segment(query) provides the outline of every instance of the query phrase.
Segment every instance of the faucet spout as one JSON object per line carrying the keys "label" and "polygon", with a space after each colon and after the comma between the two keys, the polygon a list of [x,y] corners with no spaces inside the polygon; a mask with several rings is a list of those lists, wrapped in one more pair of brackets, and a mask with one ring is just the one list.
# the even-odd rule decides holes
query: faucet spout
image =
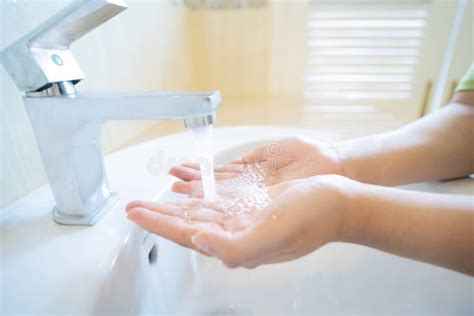
{"label": "faucet spout", "polygon": [[[215,113],[221,102],[220,91],[200,92],[160,92],[138,93],[74,93],[70,91],[55,96],[43,91],[44,96],[33,93],[27,94],[24,99],[36,137],[47,175],[57,204],[53,212],[53,219],[59,223],[73,225],[92,225],[102,216],[117,197],[110,191],[104,164],[101,145],[101,130],[103,122],[107,120],[141,119],[170,120],[184,120],[186,127],[196,127],[215,123]],[[59,90],[67,90],[67,84]]]}
{"label": "faucet spout", "polygon": [[[80,125],[91,120],[131,120],[135,119],[160,120],[188,120],[200,117],[213,116],[221,102],[221,96],[219,91],[210,91],[208,92],[156,92],[134,93],[118,93],[96,92],[84,93],[78,92],[73,95],[50,98],[35,97],[30,94],[25,97],[28,108],[33,111],[38,107],[41,114],[50,111],[68,113],[74,117],[71,123],[61,114],[61,121],[68,125],[72,123]],[[48,122],[53,118],[49,117]]]}
{"label": "faucet spout", "polygon": [[91,116],[95,118],[119,120],[124,119],[147,119],[170,120],[186,120],[191,118],[212,115],[213,116],[221,102],[221,96],[219,91],[211,91],[207,92],[159,92],[137,93],[119,93],[121,94],[98,93],[78,94],[77,98],[71,100],[74,107],[80,106],[82,113],[91,113]]}

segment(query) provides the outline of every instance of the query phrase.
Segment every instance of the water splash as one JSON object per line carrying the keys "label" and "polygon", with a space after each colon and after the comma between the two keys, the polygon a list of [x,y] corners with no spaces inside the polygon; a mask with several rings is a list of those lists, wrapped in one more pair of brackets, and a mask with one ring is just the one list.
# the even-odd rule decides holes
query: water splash
{"label": "water splash", "polygon": [[263,209],[270,203],[270,199],[267,188],[263,182],[267,172],[260,164],[255,164],[253,165],[242,165],[242,169],[239,175],[233,178],[219,182],[218,189],[218,196],[215,205],[217,209],[221,211],[229,217],[242,215],[253,214]]}
{"label": "water splash", "polygon": [[[253,165],[242,165],[240,171],[235,177],[223,180],[219,180],[216,184],[216,190],[215,199],[212,201],[205,199],[194,197],[185,201],[179,201],[172,203],[181,206],[181,215],[186,219],[192,221],[192,212],[197,208],[202,207],[211,208],[223,213],[228,219],[234,217],[247,217],[250,219],[254,218],[257,213],[267,207],[271,201],[267,187],[264,183],[264,179],[267,174],[267,170],[258,163]],[[199,197],[199,191],[195,194]]]}

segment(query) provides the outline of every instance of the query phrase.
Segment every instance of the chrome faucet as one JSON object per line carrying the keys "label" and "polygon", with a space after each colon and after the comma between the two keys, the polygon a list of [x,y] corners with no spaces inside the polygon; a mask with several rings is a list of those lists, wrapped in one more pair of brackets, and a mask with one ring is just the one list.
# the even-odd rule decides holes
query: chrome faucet
{"label": "chrome faucet", "polygon": [[71,225],[92,225],[98,221],[117,199],[117,195],[110,191],[101,150],[101,127],[104,121],[110,119],[157,119],[161,120],[178,119],[184,120],[184,125],[191,128],[213,124],[215,120],[215,113],[221,101],[220,91],[200,92],[98,93],[85,93],[76,91],[75,86],[84,76],[77,62],[69,49],[70,44],[82,36],[127,8],[126,4],[120,0],[87,0],[71,4],[30,33],[15,42],[1,53],[1,61],[19,89],[25,92],[23,100],[27,109],[51,188],[56,201],[52,216],[57,223]]}

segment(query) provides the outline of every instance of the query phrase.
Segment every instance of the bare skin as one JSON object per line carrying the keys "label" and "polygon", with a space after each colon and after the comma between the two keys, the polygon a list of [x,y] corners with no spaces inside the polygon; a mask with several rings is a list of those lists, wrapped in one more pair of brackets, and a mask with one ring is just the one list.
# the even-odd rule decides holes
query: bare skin
{"label": "bare skin", "polygon": [[196,250],[206,255],[219,257],[229,268],[240,267],[253,268],[259,265],[287,261],[304,255],[333,240],[337,240],[342,224],[344,205],[343,193],[339,192],[340,182],[347,180],[342,177],[328,175],[285,182],[272,186],[269,191],[272,201],[267,207],[259,212],[252,212],[247,217],[235,216],[228,217],[213,203],[207,203],[196,206],[188,204],[191,218],[185,218],[180,207],[174,205],[140,201],[131,202],[127,207],[127,217],[142,227],[186,247]]}
{"label": "bare skin", "polygon": [[[226,216],[218,206],[212,203],[198,205],[185,203],[179,206],[159,203],[136,201],[127,206],[128,218],[144,228],[184,246],[198,251],[206,255],[218,257],[230,268],[240,267],[254,268],[260,265],[289,261],[305,255],[332,241],[341,241],[365,245],[402,256],[438,265],[474,276],[474,266],[472,249],[474,224],[472,198],[429,193],[413,192],[364,184],[336,175],[323,175],[285,182],[272,186],[270,190],[272,201],[265,209],[245,216]],[[185,205],[190,217],[184,217],[182,209]]]}
{"label": "bare skin", "polygon": [[335,145],[338,149],[344,175],[358,181],[381,185],[397,185],[425,181],[457,178],[474,173],[474,92],[464,92],[456,94],[451,104],[434,113],[392,132],[342,142]]}
{"label": "bare skin", "polygon": [[[474,92],[457,93],[449,106],[393,132],[351,140],[331,145],[295,139],[281,141],[281,153],[289,152],[290,164],[278,164],[279,158],[265,156],[266,149],[260,149],[248,156],[259,158],[249,160],[245,157],[233,164],[275,161],[270,165],[271,175],[265,180],[272,198],[270,204],[238,229],[230,229],[212,220],[202,221],[198,216],[190,221],[182,217],[175,207],[163,206],[158,207],[139,201],[131,202],[127,208],[129,218],[146,229],[170,239],[182,245],[219,258],[230,267],[241,266],[251,268],[264,264],[292,260],[308,253],[331,241],[342,241],[361,244],[402,256],[438,265],[474,276],[474,251],[472,247],[474,235],[474,200],[472,196],[456,196],[415,192],[383,187],[377,185],[394,185],[422,181],[456,178],[474,173]],[[186,177],[177,169],[170,172],[184,180],[174,187],[175,191],[190,194],[199,181],[199,170],[190,166],[184,166],[190,169]],[[306,169],[281,167],[292,165],[299,167],[312,160],[320,162],[316,168]],[[239,172],[222,169],[219,179],[235,177]],[[201,208],[195,208],[196,214],[202,213]],[[281,161],[289,161],[284,155]]]}
{"label": "bare skin", "polygon": [[[337,151],[328,144],[307,139],[294,137],[278,141],[261,147],[234,161],[227,165],[215,168],[215,177],[217,181],[225,181],[240,176],[245,166],[259,164],[267,170],[267,172],[263,181],[266,185],[272,185],[290,180],[305,178],[311,176],[325,174],[342,174],[342,170]],[[171,174],[182,180],[177,182],[172,186],[175,192],[192,195],[199,191],[201,186],[201,176],[198,164],[189,163],[169,169]]]}

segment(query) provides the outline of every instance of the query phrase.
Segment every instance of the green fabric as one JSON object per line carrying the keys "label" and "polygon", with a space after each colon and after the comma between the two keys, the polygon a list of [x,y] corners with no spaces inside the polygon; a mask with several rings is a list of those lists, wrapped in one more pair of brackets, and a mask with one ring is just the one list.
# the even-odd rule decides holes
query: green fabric
{"label": "green fabric", "polygon": [[456,91],[463,91],[470,90],[474,90],[474,63],[473,63],[463,78],[459,83],[456,88]]}

